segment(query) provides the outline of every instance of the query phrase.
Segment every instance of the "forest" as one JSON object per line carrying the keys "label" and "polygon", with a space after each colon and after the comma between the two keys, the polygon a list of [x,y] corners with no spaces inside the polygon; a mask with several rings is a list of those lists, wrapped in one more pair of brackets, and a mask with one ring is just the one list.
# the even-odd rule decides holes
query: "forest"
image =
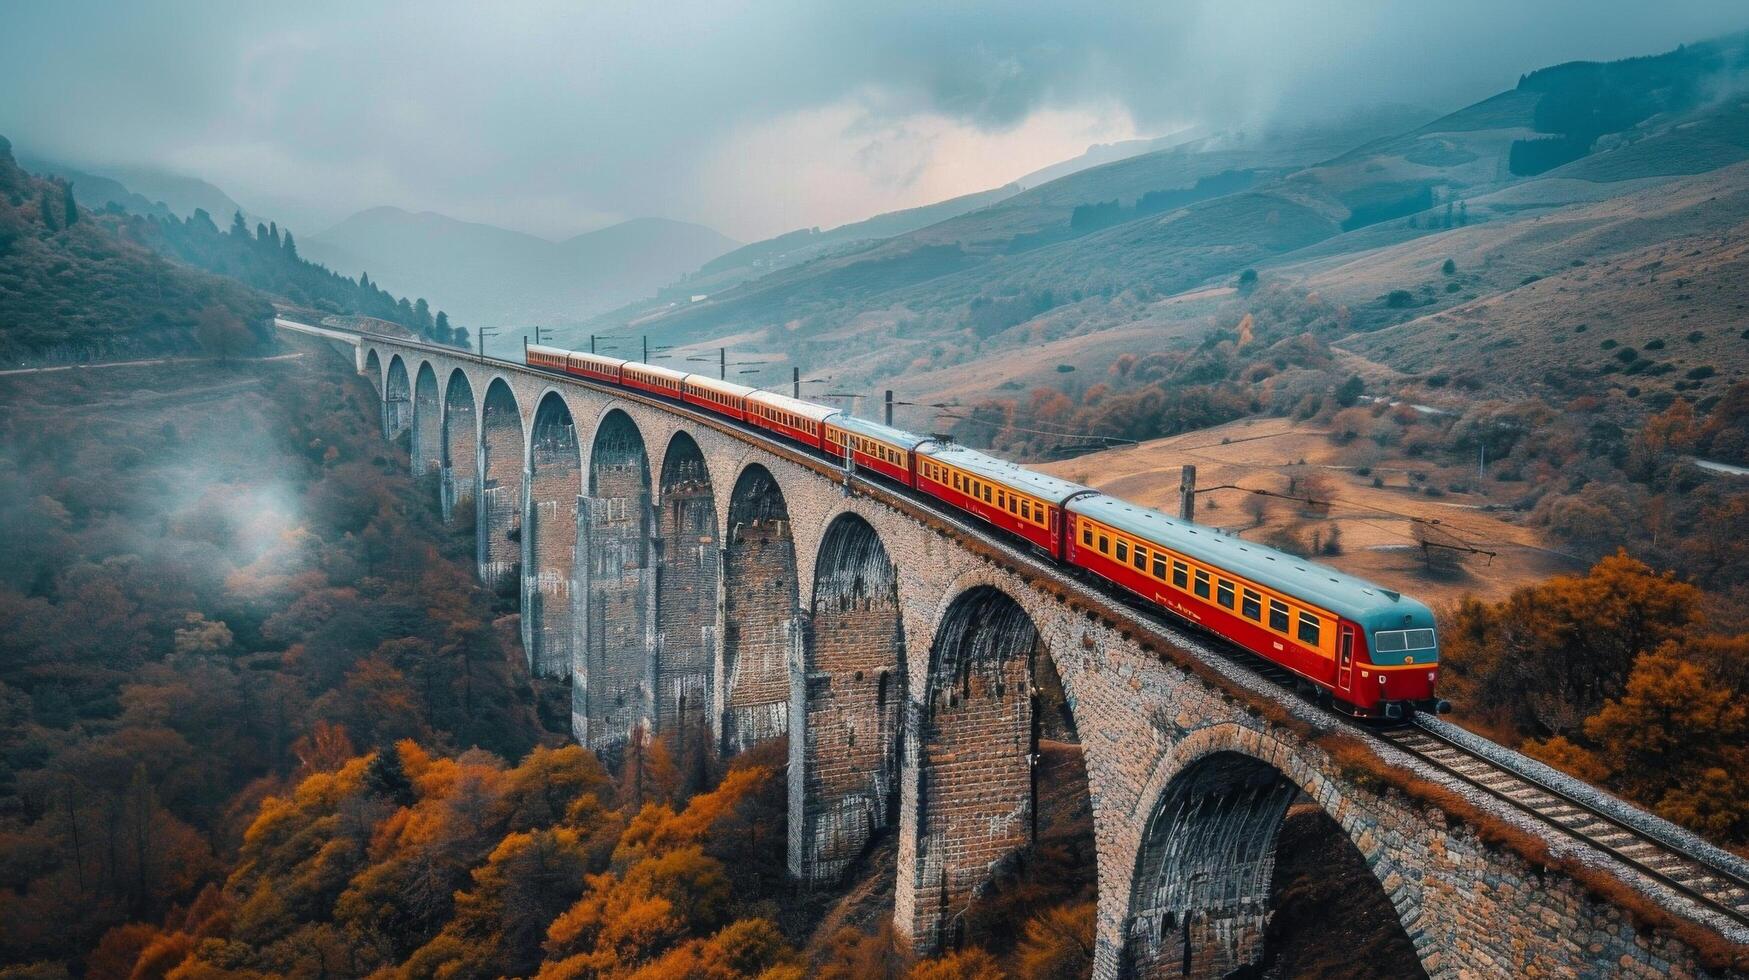
{"label": "forest", "polygon": [[261,224],[251,233],[239,213],[223,233],[203,211],[186,220],[129,214],[114,204],[96,213],[79,205],[73,185],[28,174],[17,166],[8,141],[0,136],[0,356],[11,364],[109,360],[150,355],[204,353],[222,358],[260,353],[273,345],[270,323],[275,298],[323,314],[361,315],[395,323],[439,343],[467,346],[470,334],[424,301],[392,297],[362,275],[355,281],[299,258],[291,231]]}

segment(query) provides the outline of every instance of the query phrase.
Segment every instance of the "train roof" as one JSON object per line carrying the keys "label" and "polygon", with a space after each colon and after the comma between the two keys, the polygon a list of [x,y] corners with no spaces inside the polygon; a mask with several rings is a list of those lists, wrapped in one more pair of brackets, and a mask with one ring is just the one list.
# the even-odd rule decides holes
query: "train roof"
{"label": "train roof", "polygon": [[753,388],[706,375],[696,374],[688,374],[685,379],[686,384],[718,392],[739,398],[745,397],[753,392]]}
{"label": "train roof", "polygon": [[757,402],[816,421],[823,421],[829,417],[841,414],[840,410],[765,390],[753,390],[746,396],[750,402]]}
{"label": "train roof", "polygon": [[619,367],[627,363],[625,359],[579,351],[567,351],[568,355],[572,358],[591,362],[610,367]]}
{"label": "train roof", "polygon": [[1191,557],[1305,600],[1350,619],[1370,630],[1432,625],[1431,611],[1421,602],[1318,563],[1224,533],[1212,527],[1181,521],[1158,511],[1100,493],[1071,501],[1067,509]]}
{"label": "train roof", "polygon": [[1016,464],[962,446],[951,444],[938,444],[933,447],[918,447],[916,451],[1014,490],[1038,496],[1060,505],[1069,497],[1081,492],[1091,492],[1088,487],[1021,467]]}
{"label": "train roof", "polygon": [[841,413],[831,420],[831,425],[863,436],[908,449],[912,449],[929,438],[879,423],[854,417]]}
{"label": "train roof", "polygon": [[567,350],[543,345],[529,344],[526,348],[527,353],[539,353],[562,358],[574,352]]}
{"label": "train roof", "polygon": [[687,373],[663,366],[633,361],[626,361],[622,363],[625,370],[634,370],[658,377],[679,382],[688,377]]}

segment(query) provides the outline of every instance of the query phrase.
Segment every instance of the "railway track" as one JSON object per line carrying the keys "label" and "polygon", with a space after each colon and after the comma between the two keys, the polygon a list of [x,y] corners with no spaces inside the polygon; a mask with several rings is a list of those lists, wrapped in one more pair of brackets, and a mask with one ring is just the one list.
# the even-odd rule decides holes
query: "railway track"
{"label": "railway track", "polygon": [[1416,722],[1396,728],[1371,730],[1373,736],[1500,801],[1608,855],[1628,867],[1741,926],[1749,927],[1749,879],[1676,843],[1633,826],[1541,778],[1483,756]]}
{"label": "railway track", "polygon": [[[1749,873],[1741,873],[1668,836],[1638,828],[1540,777],[1478,753],[1427,727],[1417,717],[1397,727],[1385,728],[1352,722],[1356,735],[1378,739],[1494,799],[1590,847],[1737,926],[1749,930]],[[1314,706],[1324,707],[1297,674],[1160,612],[1139,606],[1119,589],[1069,576],[1076,584],[1118,602],[1155,629],[1183,644],[1187,629],[1205,641],[1188,643],[1197,651],[1241,667]],[[931,499],[882,482],[878,488],[921,507],[969,534],[976,531],[953,514],[945,511]],[[763,431],[726,419],[710,417],[708,421],[794,454],[800,450],[772,441]],[[999,547],[1020,564],[1058,569],[1005,541]],[[618,394],[702,419],[706,417],[687,408],[616,390]],[[527,372],[526,364],[493,357],[475,357],[478,362]],[[401,346],[429,346],[396,338],[379,338]],[[593,388],[603,386],[567,375],[567,379]],[[440,353],[456,357],[456,350],[431,348]],[[869,483],[867,476],[858,473],[855,483]]]}

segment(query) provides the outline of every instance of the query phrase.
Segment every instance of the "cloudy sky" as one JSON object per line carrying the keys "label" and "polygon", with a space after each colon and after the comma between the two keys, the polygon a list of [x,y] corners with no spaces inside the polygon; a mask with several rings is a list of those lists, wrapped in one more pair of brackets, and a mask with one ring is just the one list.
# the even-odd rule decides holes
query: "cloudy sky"
{"label": "cloudy sky", "polygon": [[1511,86],[1522,70],[1560,61],[1646,54],[1749,25],[1743,0],[1386,0],[1045,3],[1029,0],[830,2],[453,3],[442,0],[278,3],[7,0],[0,38],[0,132],[28,153],[84,165],[143,165],[207,178],[266,216],[295,215],[304,226],[384,203],[562,237],[628,216],[655,215],[705,223],[744,241],[807,225],[827,226],[1001,184],[1102,142],[1161,134],[1191,125],[1225,128],[1326,114],[1382,100],[1450,109]]}

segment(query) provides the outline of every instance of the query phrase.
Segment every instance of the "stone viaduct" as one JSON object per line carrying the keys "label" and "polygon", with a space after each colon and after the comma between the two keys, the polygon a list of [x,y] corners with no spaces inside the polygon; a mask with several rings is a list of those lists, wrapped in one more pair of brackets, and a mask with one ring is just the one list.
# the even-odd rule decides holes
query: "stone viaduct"
{"label": "stone viaduct", "polygon": [[[1201,649],[1199,640],[1138,618],[1043,563],[895,493],[845,476],[833,466],[692,412],[446,349],[375,337],[353,338],[355,363],[382,396],[385,435],[409,431],[414,472],[437,471],[445,514],[475,508],[481,578],[520,591],[530,670],[571,681],[575,738],[608,752],[641,724],[660,730],[694,721],[727,753],[771,736],[788,735],[789,869],[804,883],[836,880],[877,834],[897,833],[896,933],[920,953],[948,946],[994,870],[1029,844],[1036,675],[1054,665],[1084,754],[1097,858],[1096,977],[1221,976],[1261,956],[1278,827],[1295,799],[1315,801],[1348,833],[1432,977],[1705,975],[1694,949],[1665,930],[1638,926],[1627,911],[1548,863],[1552,856],[1598,862],[1575,841],[1550,839],[1539,862],[1337,760],[1318,736],[1344,724]],[[1382,762],[1437,783],[1439,772],[1383,743],[1372,748]],[[1623,871],[1622,885],[1684,915],[1680,902]],[[1499,818],[1527,834],[1549,836],[1547,828],[1507,811]]]}

